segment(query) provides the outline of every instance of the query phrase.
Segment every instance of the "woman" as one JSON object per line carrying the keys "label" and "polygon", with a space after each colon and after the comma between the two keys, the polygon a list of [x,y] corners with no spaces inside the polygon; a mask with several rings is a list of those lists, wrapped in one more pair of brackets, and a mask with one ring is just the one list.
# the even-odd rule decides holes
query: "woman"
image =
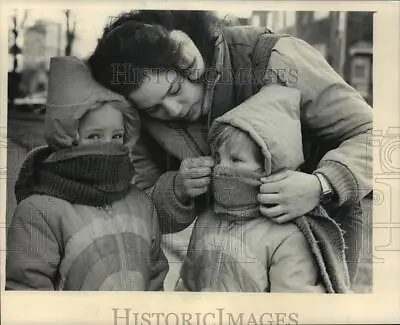
{"label": "woman", "polygon": [[213,165],[207,141],[208,127],[215,118],[236,106],[246,103],[255,93],[264,91],[272,82],[299,89],[301,93],[301,120],[305,162],[300,171],[277,173],[264,180],[258,198],[262,215],[281,223],[287,222],[310,211],[322,202],[345,231],[345,239],[348,247],[346,253],[350,276],[354,279],[360,249],[361,227],[363,215],[360,203],[372,189],[371,175],[372,153],[368,138],[372,125],[372,110],[359,94],[338,75],[318,52],[305,42],[290,36],[279,38],[260,28],[244,27],[224,27],[211,13],[172,11],[138,11],[124,14],[104,30],[104,34],[89,61],[94,78],[107,87],[125,96],[140,112],[143,126],[135,154],[136,182],[139,187],[148,190],[158,210],[164,231],[176,232],[188,227],[206,203],[211,170]]}

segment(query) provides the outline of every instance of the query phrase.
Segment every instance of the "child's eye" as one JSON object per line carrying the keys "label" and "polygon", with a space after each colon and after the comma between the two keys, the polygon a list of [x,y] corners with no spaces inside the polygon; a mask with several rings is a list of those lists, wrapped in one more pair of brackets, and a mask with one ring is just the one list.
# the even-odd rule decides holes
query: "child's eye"
{"label": "child's eye", "polygon": [[123,133],[121,133],[113,135],[113,139],[122,139],[124,135]]}
{"label": "child's eye", "polygon": [[97,134],[90,134],[86,137],[89,139],[94,140],[99,140],[101,137],[101,135]]}

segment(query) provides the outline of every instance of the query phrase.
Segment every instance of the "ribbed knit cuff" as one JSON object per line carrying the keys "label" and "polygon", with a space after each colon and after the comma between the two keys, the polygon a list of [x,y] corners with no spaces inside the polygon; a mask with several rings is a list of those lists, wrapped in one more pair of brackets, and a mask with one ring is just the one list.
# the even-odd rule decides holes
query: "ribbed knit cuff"
{"label": "ribbed knit cuff", "polygon": [[174,190],[174,180],[177,172],[172,171],[162,174],[155,185],[153,195],[153,199],[158,212],[164,233],[175,232],[181,231],[190,225],[193,221],[195,217],[194,206],[193,200],[187,205],[182,204],[176,196]]}
{"label": "ribbed knit cuff", "polygon": [[313,172],[317,172],[323,174],[332,186],[334,190],[338,200],[338,204],[341,205],[347,201],[355,201],[359,199],[359,193],[357,181],[350,169],[344,165],[336,161],[330,160],[324,160],[320,162],[318,169]]}

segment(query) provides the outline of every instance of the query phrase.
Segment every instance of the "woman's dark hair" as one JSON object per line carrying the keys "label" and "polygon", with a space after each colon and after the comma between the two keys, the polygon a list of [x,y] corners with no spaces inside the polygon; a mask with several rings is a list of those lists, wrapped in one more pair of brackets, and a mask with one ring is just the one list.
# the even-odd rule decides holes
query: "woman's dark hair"
{"label": "woman's dark hair", "polygon": [[213,56],[215,42],[222,23],[213,12],[199,11],[168,11],[144,10],[142,11],[132,11],[119,15],[106,26],[94,52],[88,60],[88,64],[91,69],[93,77],[100,83],[114,91],[126,96],[141,85],[145,77],[145,72],[154,69],[160,71],[174,69],[183,74],[192,62],[187,62],[183,64],[180,53],[180,45],[168,36],[172,30],[180,30],[186,33],[193,41],[199,50],[207,67],[211,64]]}

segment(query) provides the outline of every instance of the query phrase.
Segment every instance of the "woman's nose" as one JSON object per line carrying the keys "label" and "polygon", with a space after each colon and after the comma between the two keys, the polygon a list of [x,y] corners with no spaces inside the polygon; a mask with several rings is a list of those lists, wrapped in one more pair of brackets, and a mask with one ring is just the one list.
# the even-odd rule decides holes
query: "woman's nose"
{"label": "woman's nose", "polygon": [[168,116],[172,118],[175,118],[179,116],[182,110],[182,106],[178,101],[169,99],[165,99],[163,102],[163,106]]}

